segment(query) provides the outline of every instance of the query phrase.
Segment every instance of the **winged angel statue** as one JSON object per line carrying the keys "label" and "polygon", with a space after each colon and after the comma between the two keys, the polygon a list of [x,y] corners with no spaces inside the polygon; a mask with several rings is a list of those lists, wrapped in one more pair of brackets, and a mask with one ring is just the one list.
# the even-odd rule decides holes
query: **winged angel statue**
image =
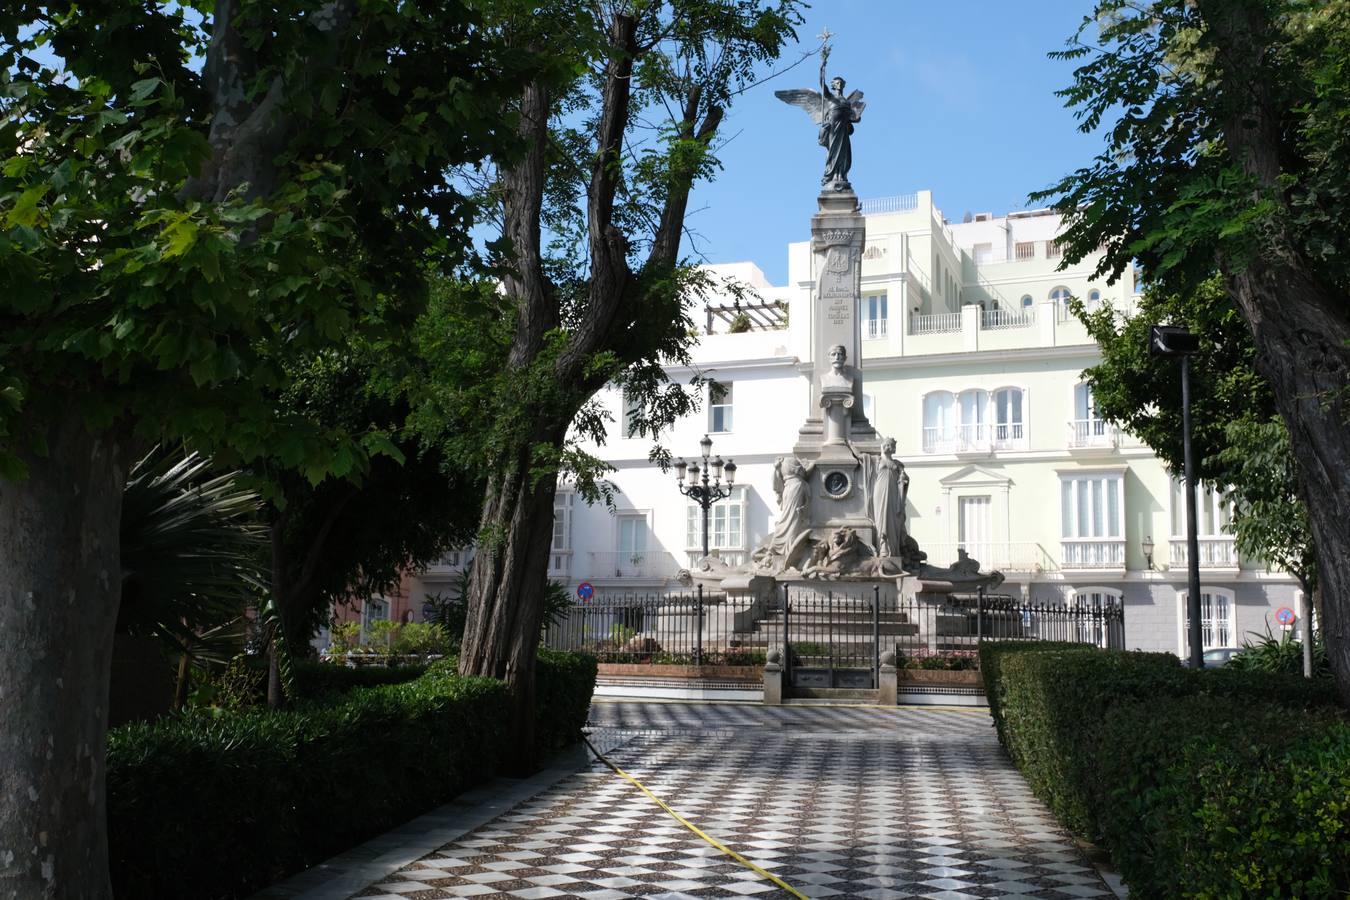
{"label": "winged angel statue", "polygon": [[838,191],[851,190],[848,174],[852,164],[851,137],[854,123],[859,122],[865,106],[862,91],[856,90],[844,96],[845,80],[837,75],[826,84],[826,66],[829,54],[828,44],[823,48],[820,71],[821,93],[808,89],[777,90],[774,95],[783,102],[803,108],[819,127],[819,144],[827,149],[827,159],[822,184]]}

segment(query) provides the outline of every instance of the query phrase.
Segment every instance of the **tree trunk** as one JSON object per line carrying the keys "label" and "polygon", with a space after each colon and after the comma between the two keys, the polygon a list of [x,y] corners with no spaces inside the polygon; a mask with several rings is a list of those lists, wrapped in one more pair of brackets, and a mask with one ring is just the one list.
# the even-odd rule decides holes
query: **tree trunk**
{"label": "tree trunk", "polygon": [[526,445],[508,467],[491,479],[484,507],[481,533],[495,537],[481,540],[472,569],[472,588],[459,665],[460,674],[488,676],[505,680],[511,695],[510,744],[515,755],[509,765],[515,773],[527,773],[537,766],[535,727],[535,665],[543,619],[548,557],[551,548],[556,480],[552,476],[530,477],[530,445]]}
{"label": "tree trunk", "polygon": [[72,402],[47,430],[48,454],[24,454],[29,476],[21,482],[0,481],[0,708],[5,709],[5,727],[0,732],[0,898],[111,898],[105,819],[105,755],[111,655],[120,591],[119,525],[130,450],[111,433],[90,434]]}
{"label": "tree trunk", "polygon": [[1319,579],[1324,599],[1320,622],[1342,702],[1350,708],[1350,517],[1350,428],[1346,392],[1350,382],[1350,323],[1339,313],[1324,290],[1287,256],[1283,262],[1256,261],[1240,272],[1226,275],[1228,288],[1252,328],[1259,353],[1257,366],[1272,386],[1278,407],[1291,435],[1291,445],[1305,485],[1311,529],[1318,553]]}

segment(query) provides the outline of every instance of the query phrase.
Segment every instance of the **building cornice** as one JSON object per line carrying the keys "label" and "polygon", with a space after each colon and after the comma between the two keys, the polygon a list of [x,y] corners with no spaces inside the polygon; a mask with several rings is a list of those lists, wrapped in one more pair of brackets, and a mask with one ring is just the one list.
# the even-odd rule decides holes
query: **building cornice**
{"label": "building cornice", "polygon": [[867,370],[872,367],[909,368],[922,366],[984,362],[1021,361],[1033,355],[1036,359],[1063,359],[1086,356],[1100,358],[1100,349],[1094,342],[1067,346],[1045,347],[1036,346],[1023,348],[995,350],[964,350],[955,352],[934,354],[908,354],[897,356],[876,356],[863,358],[861,368],[866,382]]}
{"label": "building cornice", "polygon": [[691,376],[695,374],[706,374],[710,372],[768,370],[779,368],[800,368],[801,363],[795,355],[779,356],[710,361],[706,363],[696,363],[690,366],[681,365],[665,367],[666,376]]}

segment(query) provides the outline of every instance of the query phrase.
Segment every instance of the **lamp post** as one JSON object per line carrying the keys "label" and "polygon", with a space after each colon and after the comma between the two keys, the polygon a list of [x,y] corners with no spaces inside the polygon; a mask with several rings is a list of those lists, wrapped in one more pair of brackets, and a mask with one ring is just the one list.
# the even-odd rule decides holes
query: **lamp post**
{"label": "lamp post", "polygon": [[1186,485],[1186,503],[1188,590],[1187,596],[1188,638],[1190,649],[1190,665],[1197,669],[1204,667],[1196,508],[1196,483],[1190,408],[1189,357],[1198,351],[1199,338],[1184,327],[1155,325],[1150,328],[1149,351],[1151,355],[1180,358],[1182,395],[1184,480]]}
{"label": "lamp post", "polygon": [[1155,545],[1150,535],[1145,537],[1141,544],[1141,549],[1145,557],[1148,570],[1154,570],[1153,554],[1155,549]]}
{"label": "lamp post", "polygon": [[[702,467],[698,462],[688,463],[682,458],[675,463],[677,486],[681,493],[697,502],[702,510],[702,543],[703,557],[709,556],[709,518],[711,506],[716,502],[729,496],[734,482],[736,466],[733,460],[723,461],[720,456],[710,458],[713,442],[706,434],[700,442],[702,454]],[[686,471],[689,477],[686,485]]]}

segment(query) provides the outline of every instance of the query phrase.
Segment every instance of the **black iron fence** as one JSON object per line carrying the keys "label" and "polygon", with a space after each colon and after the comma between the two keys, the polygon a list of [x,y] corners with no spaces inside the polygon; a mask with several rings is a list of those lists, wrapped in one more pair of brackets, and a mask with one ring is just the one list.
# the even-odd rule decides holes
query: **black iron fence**
{"label": "black iron fence", "polygon": [[1112,648],[1124,648],[1124,612],[1120,600],[1098,594],[1089,601],[1031,601],[980,592],[904,598],[875,587],[861,591],[824,582],[819,588],[788,586],[769,595],[751,598],[696,590],[684,594],[600,595],[575,605],[545,630],[545,646],[590,651],[603,662],[711,665],[762,665],[770,648],[785,648],[796,681],[831,686],[874,686],[880,654],[893,649],[901,660],[914,664],[929,658],[973,656],[982,640],[1070,641]]}

